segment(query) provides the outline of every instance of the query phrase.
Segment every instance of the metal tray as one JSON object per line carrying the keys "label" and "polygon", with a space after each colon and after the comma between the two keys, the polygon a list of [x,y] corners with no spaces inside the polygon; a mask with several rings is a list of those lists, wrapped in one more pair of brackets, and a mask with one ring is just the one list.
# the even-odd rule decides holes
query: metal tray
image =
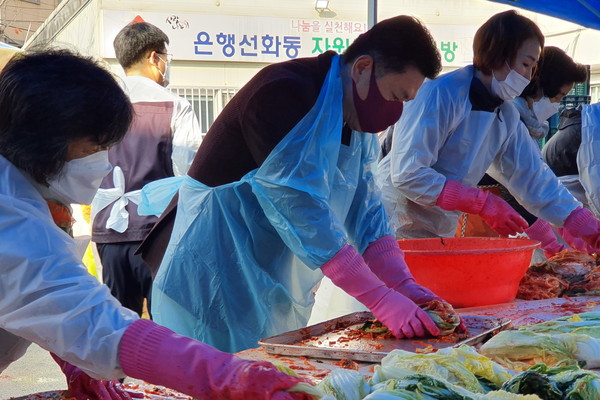
{"label": "metal tray", "polygon": [[432,348],[437,349],[458,346],[462,344],[475,345],[484,342],[500,331],[508,328],[511,321],[504,318],[469,316],[461,316],[468,329],[468,333],[462,335],[454,334],[441,338],[392,339],[376,338],[349,339],[351,331],[360,328],[367,321],[375,318],[370,311],[354,313],[297,330],[262,339],[258,343],[267,353],[283,355],[330,359],[345,359],[357,361],[378,362],[395,348],[413,352],[425,352]]}

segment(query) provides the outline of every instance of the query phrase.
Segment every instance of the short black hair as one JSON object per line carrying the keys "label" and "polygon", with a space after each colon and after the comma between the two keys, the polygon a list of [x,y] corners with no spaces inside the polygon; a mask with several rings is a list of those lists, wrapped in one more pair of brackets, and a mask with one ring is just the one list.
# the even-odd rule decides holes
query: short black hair
{"label": "short black hair", "polygon": [[162,53],[166,52],[165,43],[169,45],[169,38],[163,31],[154,25],[146,22],[140,22],[127,25],[116,36],[113,43],[117,60],[125,70],[144,59],[152,50],[158,53]]}
{"label": "short black hair", "polygon": [[16,54],[0,73],[0,153],[18,168],[29,174],[35,181],[47,185],[49,180],[57,175],[63,167],[67,156],[69,144],[76,139],[87,138],[101,146],[109,146],[121,140],[127,132],[133,117],[133,109],[128,98],[111,73],[91,58],[82,56],[69,50],[49,49]]}
{"label": "short black hair", "polygon": [[387,72],[402,73],[407,66],[415,66],[426,78],[433,79],[441,72],[441,57],[434,40],[427,28],[416,18],[409,16],[397,16],[379,22],[366,32],[357,37],[344,53],[344,63],[349,64],[362,55],[369,55],[374,59],[379,77]]}

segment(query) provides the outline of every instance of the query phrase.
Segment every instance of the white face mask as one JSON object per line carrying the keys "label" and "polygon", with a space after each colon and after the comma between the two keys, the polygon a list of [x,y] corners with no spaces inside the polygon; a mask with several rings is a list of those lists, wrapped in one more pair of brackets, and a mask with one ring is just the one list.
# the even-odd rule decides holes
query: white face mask
{"label": "white face mask", "polygon": [[510,71],[506,78],[502,81],[498,81],[493,74],[492,81],[492,90],[493,94],[506,101],[511,100],[520,95],[530,82],[530,80],[524,77],[509,67]]}
{"label": "white face mask", "polygon": [[108,151],[105,150],[97,152],[85,157],[76,159],[66,162],[60,174],[49,182],[49,187],[65,201],[69,204],[90,204],[92,201],[104,177],[113,169],[108,159]]}
{"label": "white face mask", "polygon": [[555,103],[551,102],[549,98],[544,96],[538,101],[533,103],[533,110],[537,118],[541,122],[543,122],[558,112],[560,107],[560,103]]}
{"label": "white face mask", "polygon": [[159,55],[159,58],[165,62],[165,70],[164,74],[159,68],[159,73],[160,73],[163,79],[163,87],[167,87],[170,83],[170,62],[163,60]]}

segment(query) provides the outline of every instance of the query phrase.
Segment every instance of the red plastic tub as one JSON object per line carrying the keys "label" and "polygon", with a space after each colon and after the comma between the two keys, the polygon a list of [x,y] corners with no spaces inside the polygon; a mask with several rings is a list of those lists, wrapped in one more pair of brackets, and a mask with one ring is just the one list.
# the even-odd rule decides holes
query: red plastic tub
{"label": "red plastic tub", "polygon": [[406,262],[417,282],[431,290],[457,308],[487,305],[509,302],[515,299],[520,281],[529,267],[533,251],[540,246],[540,242],[527,239],[521,239],[468,237],[466,238],[444,238],[399,240],[398,242],[405,255]]}

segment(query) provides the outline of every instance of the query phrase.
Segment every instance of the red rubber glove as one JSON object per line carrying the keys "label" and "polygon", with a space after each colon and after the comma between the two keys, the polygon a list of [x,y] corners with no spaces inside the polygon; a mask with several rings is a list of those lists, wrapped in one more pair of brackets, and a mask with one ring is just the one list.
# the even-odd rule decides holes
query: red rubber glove
{"label": "red rubber glove", "polygon": [[123,389],[119,381],[99,380],[92,378],[78,368],[61,359],[53,353],[50,353],[52,357],[59,366],[66,377],[67,381],[69,395],[78,399],[116,400],[130,400],[133,398],[144,398],[143,394],[137,394],[128,392]]}
{"label": "red rubber glove", "polygon": [[311,400],[310,396],[300,393],[289,393],[284,391],[305,380],[278,371],[275,366],[267,362],[260,362],[245,360],[231,354],[222,352],[206,344],[178,334],[149,320],[139,319],[127,328],[121,340],[119,357],[122,369],[128,376],[171,388],[199,399],[262,400],[272,399],[281,400]]}
{"label": "red rubber glove", "polygon": [[434,336],[439,336],[439,330],[431,318],[411,300],[400,293],[388,287],[369,269],[364,260],[352,246],[346,245],[329,261],[321,267],[322,272],[336,285],[355,298],[371,310],[375,317],[388,327],[397,338],[423,336],[428,332]]}
{"label": "red rubber glove", "polygon": [[499,197],[480,189],[466,186],[455,180],[447,180],[445,185],[437,200],[436,205],[445,210],[453,211],[456,210],[467,213],[480,215],[489,226],[495,231],[501,235],[505,236],[512,235],[523,232],[528,226],[527,222],[505,201]]}
{"label": "red rubber glove", "polygon": [[529,238],[542,242],[540,243],[546,257],[549,258],[561,251],[569,249],[566,246],[559,243],[555,233],[550,224],[544,220],[538,219],[529,227],[525,231]]}
{"label": "red rubber glove", "polygon": [[596,253],[600,251],[600,222],[591,211],[585,208],[579,207],[572,212],[566,219],[563,230],[563,237],[571,239],[576,238],[580,238],[590,246],[585,251],[591,253]]}

